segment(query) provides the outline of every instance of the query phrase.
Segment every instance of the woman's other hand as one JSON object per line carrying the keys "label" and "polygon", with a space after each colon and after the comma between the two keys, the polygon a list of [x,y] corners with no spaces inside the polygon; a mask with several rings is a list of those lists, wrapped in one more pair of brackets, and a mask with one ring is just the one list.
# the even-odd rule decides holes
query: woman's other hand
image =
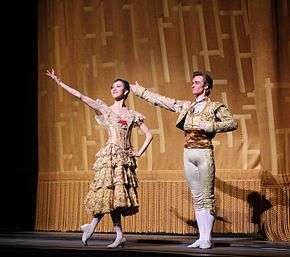
{"label": "woman's other hand", "polygon": [[141,155],[133,149],[131,147],[128,151],[129,156],[132,157],[140,157]]}

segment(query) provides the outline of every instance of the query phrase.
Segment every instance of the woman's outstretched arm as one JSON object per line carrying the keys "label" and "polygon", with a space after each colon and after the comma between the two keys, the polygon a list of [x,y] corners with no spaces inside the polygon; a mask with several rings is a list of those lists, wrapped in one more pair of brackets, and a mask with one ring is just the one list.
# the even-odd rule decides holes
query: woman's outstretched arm
{"label": "woman's outstretched arm", "polygon": [[79,99],[90,107],[96,111],[98,111],[102,112],[102,108],[103,110],[106,106],[104,102],[98,99],[96,100],[94,100],[89,97],[84,95],[78,91],[67,85],[60,80],[56,75],[53,69],[50,70],[52,71],[48,70],[46,71],[46,75],[56,82],[56,84],[60,86],[69,93]]}

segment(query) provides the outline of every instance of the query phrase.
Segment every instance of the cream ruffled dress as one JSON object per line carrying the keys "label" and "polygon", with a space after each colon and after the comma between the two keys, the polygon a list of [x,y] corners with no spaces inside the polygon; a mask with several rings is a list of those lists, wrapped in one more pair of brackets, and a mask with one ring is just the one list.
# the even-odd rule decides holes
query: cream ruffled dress
{"label": "cream ruffled dress", "polygon": [[130,110],[122,117],[112,111],[109,107],[105,108],[102,106],[102,114],[96,116],[96,119],[99,124],[105,127],[108,133],[108,139],[105,146],[104,145],[96,155],[96,160],[93,166],[95,173],[94,179],[90,184],[89,191],[86,196],[84,201],[85,209],[92,215],[109,213],[115,210],[120,211],[123,216],[131,215],[137,213],[139,205],[137,192],[138,182],[136,171],[137,166],[135,158],[128,156],[128,150],[132,147],[130,140],[132,128],[136,126],[140,126],[144,120],[144,116],[137,112],[132,110]]}

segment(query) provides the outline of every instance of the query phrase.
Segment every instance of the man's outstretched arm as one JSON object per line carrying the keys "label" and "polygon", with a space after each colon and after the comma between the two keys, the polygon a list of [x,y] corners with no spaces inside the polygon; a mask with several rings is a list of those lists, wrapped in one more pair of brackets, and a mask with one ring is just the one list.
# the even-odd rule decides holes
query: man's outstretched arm
{"label": "man's outstretched arm", "polygon": [[190,102],[189,101],[185,101],[175,100],[175,99],[160,95],[161,94],[155,93],[138,84],[138,82],[134,82],[136,83],[130,85],[132,91],[135,95],[156,106],[158,106],[170,111],[179,113],[180,112],[181,112],[184,107],[185,104],[189,104]]}

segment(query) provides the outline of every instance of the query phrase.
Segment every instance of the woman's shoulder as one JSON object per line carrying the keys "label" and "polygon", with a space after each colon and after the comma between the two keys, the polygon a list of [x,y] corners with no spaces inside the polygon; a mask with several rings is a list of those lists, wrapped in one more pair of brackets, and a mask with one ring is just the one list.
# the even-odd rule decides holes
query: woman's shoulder
{"label": "woman's shoulder", "polygon": [[145,116],[141,113],[135,110],[130,109],[129,111],[132,117],[135,122],[143,122],[145,120]]}

